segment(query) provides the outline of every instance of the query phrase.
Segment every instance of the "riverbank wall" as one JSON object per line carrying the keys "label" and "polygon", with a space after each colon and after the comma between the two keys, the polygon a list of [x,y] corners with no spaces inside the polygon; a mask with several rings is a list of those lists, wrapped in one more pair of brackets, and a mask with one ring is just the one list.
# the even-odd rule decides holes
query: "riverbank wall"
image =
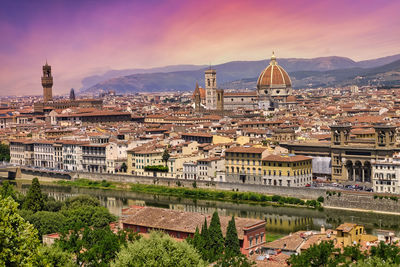
{"label": "riverbank wall", "polygon": [[196,182],[196,187],[200,188],[244,192],[253,192],[271,195],[275,195],[295,197],[303,199],[316,199],[320,196],[325,196],[326,190],[322,189],[318,189],[287,187],[272,186],[252,184],[245,184],[222,182],[215,182],[196,180],[187,180],[170,178],[133,176],[128,175],[108,174],[86,173],[77,173],[72,176],[72,180],[77,179],[88,179],[98,181],[106,180],[112,182],[135,183],[153,185],[174,186],[178,186],[189,188],[193,188],[193,183]]}
{"label": "riverbank wall", "polygon": [[380,198],[372,193],[348,192],[341,192],[340,194],[336,193],[335,195],[325,196],[324,206],[328,207],[339,208],[368,211],[376,211],[383,212],[396,213],[400,215],[400,201],[393,199]]}

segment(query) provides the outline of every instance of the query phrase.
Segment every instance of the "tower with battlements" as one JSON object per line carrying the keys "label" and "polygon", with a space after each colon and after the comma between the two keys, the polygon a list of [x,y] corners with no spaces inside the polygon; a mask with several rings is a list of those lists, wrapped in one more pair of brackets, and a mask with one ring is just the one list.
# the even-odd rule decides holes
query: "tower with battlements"
{"label": "tower with battlements", "polygon": [[45,103],[53,100],[52,95],[53,78],[52,75],[51,70],[51,66],[49,66],[46,60],[46,64],[43,67],[43,75],[41,79],[42,84],[43,88],[43,102]]}

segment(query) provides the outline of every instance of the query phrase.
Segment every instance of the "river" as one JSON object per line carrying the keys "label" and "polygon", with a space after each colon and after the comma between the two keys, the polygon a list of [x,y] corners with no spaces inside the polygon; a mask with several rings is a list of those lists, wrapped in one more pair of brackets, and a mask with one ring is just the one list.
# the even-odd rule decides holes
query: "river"
{"label": "river", "polygon": [[[222,215],[261,219],[265,219],[267,223],[267,231],[274,233],[286,234],[300,230],[319,230],[323,224],[327,229],[336,227],[343,222],[352,222],[364,225],[368,233],[374,234],[376,229],[381,228],[395,230],[398,234],[400,231],[400,226],[399,222],[400,216],[396,215],[371,213],[332,209],[326,209],[320,210],[304,208],[264,206],[260,205],[240,204],[227,202],[189,199],[168,196],[140,193],[118,190],[110,190],[81,188],[69,186],[49,185],[41,185],[42,191],[58,200],[64,200],[69,197],[78,195],[85,194],[97,197],[100,201],[102,205],[108,208],[110,212],[117,216],[121,216],[121,209],[133,205],[158,207],[192,212],[211,213],[216,210]],[[16,182],[17,187],[20,192],[26,193],[30,185],[26,182]]]}

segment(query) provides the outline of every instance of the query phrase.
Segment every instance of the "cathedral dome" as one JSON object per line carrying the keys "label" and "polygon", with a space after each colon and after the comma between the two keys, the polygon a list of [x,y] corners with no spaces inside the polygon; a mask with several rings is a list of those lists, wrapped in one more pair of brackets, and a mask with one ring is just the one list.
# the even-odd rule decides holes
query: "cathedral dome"
{"label": "cathedral dome", "polygon": [[280,66],[277,64],[275,55],[273,54],[271,58],[270,64],[261,72],[259,77],[257,81],[257,86],[258,90],[274,88],[284,88],[291,87],[291,81],[289,76],[285,70]]}

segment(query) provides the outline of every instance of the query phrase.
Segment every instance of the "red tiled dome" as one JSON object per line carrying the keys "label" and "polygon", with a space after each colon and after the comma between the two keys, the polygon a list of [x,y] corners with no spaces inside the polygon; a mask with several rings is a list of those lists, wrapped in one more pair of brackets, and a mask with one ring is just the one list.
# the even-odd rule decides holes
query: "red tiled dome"
{"label": "red tiled dome", "polygon": [[289,76],[285,70],[280,66],[277,63],[274,54],[271,58],[271,62],[270,63],[261,73],[258,79],[257,84],[257,88],[262,89],[266,88],[281,87],[291,87],[291,81]]}

